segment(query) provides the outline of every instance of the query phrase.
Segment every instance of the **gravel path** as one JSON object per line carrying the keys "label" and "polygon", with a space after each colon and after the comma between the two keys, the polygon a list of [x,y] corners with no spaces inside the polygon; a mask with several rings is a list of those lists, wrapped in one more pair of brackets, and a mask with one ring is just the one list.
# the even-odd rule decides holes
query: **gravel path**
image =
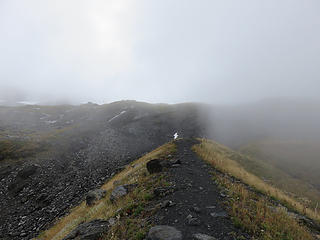
{"label": "gravel path", "polygon": [[248,235],[240,232],[240,230],[234,227],[230,218],[221,203],[224,200],[217,186],[213,180],[210,174],[211,167],[201,160],[191,149],[192,145],[196,144],[197,140],[180,140],[176,142],[177,144],[177,151],[176,158],[181,161],[181,165],[169,169],[169,181],[174,183],[176,191],[173,193],[163,198],[163,201],[167,200],[172,201],[173,206],[161,209],[156,216],[156,224],[172,226],[181,231],[184,240],[193,239],[193,234],[201,233],[215,237],[217,239],[251,239]]}

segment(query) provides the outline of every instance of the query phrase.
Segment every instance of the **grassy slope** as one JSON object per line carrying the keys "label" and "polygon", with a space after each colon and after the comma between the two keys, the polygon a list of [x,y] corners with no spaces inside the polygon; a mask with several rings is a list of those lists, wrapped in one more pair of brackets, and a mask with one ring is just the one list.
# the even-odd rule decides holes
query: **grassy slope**
{"label": "grassy slope", "polygon": [[[230,212],[234,219],[236,224],[250,232],[259,239],[313,239],[308,230],[304,227],[299,225],[297,221],[287,214],[285,208],[278,209],[273,199],[279,200],[287,207],[318,221],[320,220],[320,215],[315,212],[308,209],[302,203],[275,187],[270,185],[252,173],[246,170],[243,166],[248,161],[252,161],[244,156],[235,152],[228,148],[212,141],[202,139],[201,144],[194,146],[194,151],[198,153],[200,157],[212,164],[219,171],[213,173],[215,179],[219,183],[228,191],[228,195],[232,197],[228,203],[231,209]],[[252,187],[257,191],[252,191],[250,187]]]}
{"label": "grassy slope", "polygon": [[[320,143],[308,142],[286,141],[268,140],[264,140],[246,146],[241,148],[240,151],[250,157],[251,161],[243,165],[250,171],[259,176],[269,179],[271,183],[287,192],[291,192],[305,202],[309,207],[314,208],[320,201],[320,157]],[[259,168],[255,168],[254,165],[259,166]]]}
{"label": "grassy slope", "polygon": [[[41,234],[37,239],[49,240],[58,240],[63,238],[81,223],[97,219],[108,219],[111,217],[115,217],[119,219],[118,223],[112,228],[104,239],[144,239],[146,233],[151,223],[146,220],[148,215],[153,214],[144,209],[152,198],[152,188],[163,186],[167,186],[168,184],[161,174],[155,175],[149,175],[146,170],[145,165],[148,160],[155,158],[161,158],[173,153],[175,150],[175,145],[171,142],[160,147],[137,160],[121,172],[105,183],[101,188],[107,191],[107,196],[98,202],[93,206],[86,206],[84,201],[78,206],[70,210],[70,213],[56,222],[51,228]],[[138,187],[124,198],[116,202],[116,204],[112,204],[109,199],[112,190],[117,182],[122,184],[131,183],[138,183]],[[119,214],[119,209],[122,209]]]}

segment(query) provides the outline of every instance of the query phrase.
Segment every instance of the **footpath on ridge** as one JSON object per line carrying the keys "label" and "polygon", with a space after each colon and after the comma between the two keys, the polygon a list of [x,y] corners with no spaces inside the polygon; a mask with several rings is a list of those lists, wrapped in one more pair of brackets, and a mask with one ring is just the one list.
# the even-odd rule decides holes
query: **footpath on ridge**
{"label": "footpath on ridge", "polygon": [[210,172],[213,168],[201,159],[192,151],[191,147],[199,142],[193,139],[182,139],[175,142],[177,146],[177,151],[174,157],[176,160],[180,160],[181,164],[168,169],[168,180],[172,183],[175,190],[174,192],[163,197],[163,202],[167,202],[168,206],[159,210],[154,218],[157,225],[164,225],[171,226],[180,231],[184,240],[195,239],[229,239],[251,239],[248,235],[242,232],[234,226],[227,212],[223,207],[222,203],[225,196],[221,194],[216,183],[212,179]]}

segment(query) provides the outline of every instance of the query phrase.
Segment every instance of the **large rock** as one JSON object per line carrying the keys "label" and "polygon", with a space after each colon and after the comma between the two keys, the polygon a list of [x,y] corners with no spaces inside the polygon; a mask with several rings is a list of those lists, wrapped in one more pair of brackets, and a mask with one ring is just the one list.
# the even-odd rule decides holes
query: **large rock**
{"label": "large rock", "polygon": [[106,191],[101,189],[95,189],[97,190],[93,190],[89,192],[88,193],[86,196],[86,204],[89,206],[93,205],[95,202],[101,199],[106,196]]}
{"label": "large rock", "polygon": [[146,167],[149,173],[151,174],[161,172],[163,168],[162,161],[159,159],[154,159],[147,162]]}
{"label": "large rock", "polygon": [[157,225],[159,226],[155,226],[150,229],[147,238],[147,240],[182,240],[182,235],[180,231],[173,227],[169,226],[161,225]]}
{"label": "large rock", "polygon": [[197,233],[198,234],[194,234],[193,237],[194,240],[215,240],[217,239],[213,237],[205,234]]}
{"label": "large rock", "polygon": [[138,185],[136,184],[124,184],[126,185],[121,185],[116,187],[112,192],[110,196],[110,200],[111,202],[115,202],[118,199],[126,195],[131,191]]}
{"label": "large rock", "polygon": [[108,221],[100,220],[93,220],[93,221],[81,224],[74,230],[68,235],[63,239],[66,240],[97,240],[101,239],[102,235],[108,231],[109,227],[109,223]]}

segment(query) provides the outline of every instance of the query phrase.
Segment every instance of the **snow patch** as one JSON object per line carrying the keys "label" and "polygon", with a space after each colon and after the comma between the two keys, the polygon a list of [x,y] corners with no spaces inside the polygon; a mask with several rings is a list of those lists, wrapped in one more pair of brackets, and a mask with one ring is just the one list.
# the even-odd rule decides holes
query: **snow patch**
{"label": "snow patch", "polygon": [[48,123],[46,124],[53,124],[57,122],[56,120],[49,120],[44,122]]}
{"label": "snow patch", "polygon": [[108,122],[111,122],[112,121],[123,114],[127,112],[125,111],[123,111],[120,113],[108,120]]}
{"label": "snow patch", "polygon": [[16,103],[19,103],[17,104],[30,105],[35,105],[38,103],[34,101],[20,101]]}

